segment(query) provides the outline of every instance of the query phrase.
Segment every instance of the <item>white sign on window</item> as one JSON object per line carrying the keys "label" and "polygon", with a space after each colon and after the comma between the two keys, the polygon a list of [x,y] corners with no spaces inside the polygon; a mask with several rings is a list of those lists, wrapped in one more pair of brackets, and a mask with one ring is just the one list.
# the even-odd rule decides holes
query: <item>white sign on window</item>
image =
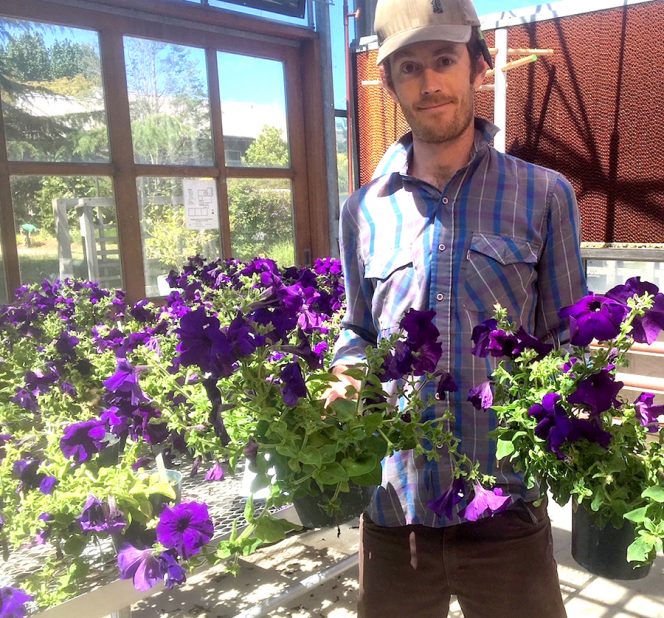
{"label": "white sign on window", "polygon": [[185,224],[187,229],[196,230],[210,230],[219,228],[217,209],[217,198],[215,181],[212,179],[183,179],[183,191],[185,210]]}

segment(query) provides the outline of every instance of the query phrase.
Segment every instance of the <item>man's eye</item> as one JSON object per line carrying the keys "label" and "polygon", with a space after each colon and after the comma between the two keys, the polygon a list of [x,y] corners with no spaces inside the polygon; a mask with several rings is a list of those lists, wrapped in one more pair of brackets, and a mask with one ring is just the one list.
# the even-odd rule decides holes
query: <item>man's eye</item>
{"label": "man's eye", "polygon": [[411,62],[406,62],[401,65],[400,70],[401,74],[410,74],[414,72],[415,72],[416,68],[415,64]]}
{"label": "man's eye", "polygon": [[438,65],[444,67],[451,66],[453,63],[453,59],[449,57],[444,56],[438,58]]}

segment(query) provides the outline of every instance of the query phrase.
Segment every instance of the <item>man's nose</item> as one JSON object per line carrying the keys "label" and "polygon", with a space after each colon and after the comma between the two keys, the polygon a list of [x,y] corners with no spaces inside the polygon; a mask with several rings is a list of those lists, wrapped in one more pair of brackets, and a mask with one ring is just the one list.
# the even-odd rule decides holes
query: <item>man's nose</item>
{"label": "man's nose", "polygon": [[424,95],[435,93],[440,91],[439,80],[439,76],[436,71],[429,67],[425,67],[422,71],[421,89],[421,93]]}

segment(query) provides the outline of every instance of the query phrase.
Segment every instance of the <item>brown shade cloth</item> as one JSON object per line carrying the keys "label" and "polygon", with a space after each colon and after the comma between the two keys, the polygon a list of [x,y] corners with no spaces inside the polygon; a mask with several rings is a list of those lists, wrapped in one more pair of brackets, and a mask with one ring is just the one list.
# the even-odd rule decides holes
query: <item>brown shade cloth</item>
{"label": "brown shade cloth", "polygon": [[[508,72],[507,149],[511,154],[560,171],[570,179],[577,193],[582,217],[582,240],[595,242],[662,243],[664,239],[664,85],[662,79],[663,62],[658,52],[661,39],[659,24],[664,23],[664,1],[655,1],[508,28],[508,45],[513,48],[553,48],[556,54]],[[368,182],[384,150],[408,128],[401,114],[380,86],[362,86],[362,80],[379,80],[375,51],[356,53],[357,97],[360,183]],[[478,116],[493,119],[493,93],[483,92],[476,96]],[[488,44],[493,45],[493,32],[486,33]]]}

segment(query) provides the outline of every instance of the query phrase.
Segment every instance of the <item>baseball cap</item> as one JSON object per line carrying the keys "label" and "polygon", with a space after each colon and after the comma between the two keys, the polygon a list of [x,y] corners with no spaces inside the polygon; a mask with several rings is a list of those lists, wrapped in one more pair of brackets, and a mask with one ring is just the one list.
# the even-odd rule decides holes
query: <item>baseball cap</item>
{"label": "baseball cap", "polygon": [[379,46],[377,64],[399,49],[417,42],[440,40],[462,43],[466,43],[470,40],[473,27],[479,28],[480,22],[471,0],[378,0],[375,13],[374,28],[378,38]]}

